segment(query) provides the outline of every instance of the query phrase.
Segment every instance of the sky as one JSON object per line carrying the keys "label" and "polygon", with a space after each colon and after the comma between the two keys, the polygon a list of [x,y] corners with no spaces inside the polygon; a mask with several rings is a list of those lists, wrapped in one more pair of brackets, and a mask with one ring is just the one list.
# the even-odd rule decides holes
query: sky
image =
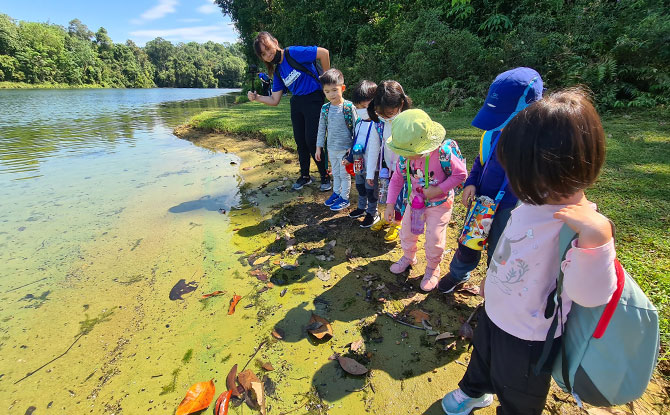
{"label": "sky", "polygon": [[233,43],[239,38],[228,16],[223,15],[220,8],[214,4],[212,0],[123,0],[101,1],[65,0],[0,0],[0,12],[20,21],[47,22],[67,27],[70,20],[77,18],[94,33],[103,26],[115,43],[124,43],[129,38],[140,46],[157,37],[161,37],[174,43],[195,41],[201,43],[208,41]]}

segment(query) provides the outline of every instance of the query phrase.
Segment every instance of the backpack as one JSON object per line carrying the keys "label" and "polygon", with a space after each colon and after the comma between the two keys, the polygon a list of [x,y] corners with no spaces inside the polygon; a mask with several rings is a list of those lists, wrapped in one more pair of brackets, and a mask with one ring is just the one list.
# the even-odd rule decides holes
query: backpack
{"label": "backpack", "polygon": [[[440,164],[444,173],[448,177],[452,175],[451,164],[451,157],[455,156],[462,160],[465,160],[461,153],[456,141],[451,139],[447,139],[438,147]],[[396,211],[403,215],[406,207],[407,198],[409,197],[409,184],[406,179],[403,188],[399,194],[394,207]],[[407,175],[407,159],[401,155],[399,158],[399,164],[400,172],[405,178]],[[444,202],[442,201],[433,203],[426,201],[426,207],[435,206]],[[454,188],[454,192],[457,192],[461,190],[464,182],[463,182]]]}
{"label": "backpack", "polygon": [[[560,318],[562,328],[561,351],[553,364],[552,377],[563,390],[572,394],[580,408],[584,402],[597,406],[613,406],[627,403],[640,397],[645,391],[657,362],[660,344],[658,312],[633,279],[615,258],[615,266],[617,278],[617,288],[608,304],[595,307],[584,307],[574,302],[567,318],[567,325],[562,322],[562,294],[563,271],[559,271],[555,296],[551,296],[546,308],[551,315],[557,307],[542,353],[535,369],[537,375],[546,362]],[[559,237],[559,252],[563,261],[577,234],[564,224]]]}
{"label": "backpack", "polygon": [[[343,114],[345,122],[353,137],[354,125],[355,127],[354,116],[355,110],[352,102],[344,99],[343,108]],[[322,116],[323,114],[325,124],[327,128],[328,122],[328,116],[331,103],[329,102],[322,106],[321,110]],[[327,135],[327,129],[325,134]]]}

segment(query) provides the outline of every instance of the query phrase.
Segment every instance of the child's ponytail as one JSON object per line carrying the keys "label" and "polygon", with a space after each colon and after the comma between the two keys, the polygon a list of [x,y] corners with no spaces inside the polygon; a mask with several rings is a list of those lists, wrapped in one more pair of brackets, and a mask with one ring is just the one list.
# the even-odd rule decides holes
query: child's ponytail
{"label": "child's ponytail", "polygon": [[380,121],[375,110],[375,102],[374,100],[369,103],[369,104],[367,108],[367,112],[371,120],[377,123],[381,122]]}
{"label": "child's ponytail", "polygon": [[373,100],[368,108],[369,115],[371,119],[375,120],[379,118],[375,115],[373,118],[373,113],[375,109],[383,113],[386,109],[396,109],[400,108],[400,111],[404,111],[411,108],[412,104],[410,97],[406,95],[401,84],[393,80],[385,80],[378,85],[374,100]]}

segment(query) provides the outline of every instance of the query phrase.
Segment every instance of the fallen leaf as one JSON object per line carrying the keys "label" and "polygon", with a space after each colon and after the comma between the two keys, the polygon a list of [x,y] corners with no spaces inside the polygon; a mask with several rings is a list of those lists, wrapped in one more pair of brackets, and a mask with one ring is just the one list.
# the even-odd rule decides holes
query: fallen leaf
{"label": "fallen leaf", "polygon": [[269,277],[267,273],[261,270],[254,270],[250,271],[250,274],[254,276],[259,280],[264,282],[268,280]]}
{"label": "fallen leaf", "polygon": [[335,247],[337,243],[337,241],[336,240],[332,240],[328,243],[328,247],[331,249],[335,248]]}
{"label": "fallen leaf", "polygon": [[359,363],[353,359],[345,357],[339,356],[337,359],[341,366],[344,371],[353,375],[362,375],[368,372],[367,368]]}
{"label": "fallen leaf", "polygon": [[228,415],[228,409],[233,390],[229,390],[221,394],[217,400],[215,404],[214,411],[214,415]]}
{"label": "fallen leaf", "polygon": [[321,317],[315,314],[312,314],[310,319],[308,325],[318,322],[322,325],[312,330],[308,330],[308,332],[318,339],[322,339],[327,336],[332,337],[333,333],[332,326],[328,321]]}
{"label": "fallen leaf", "polygon": [[456,290],[456,292],[471,295],[479,295],[480,291],[479,286],[470,284],[465,284]]}
{"label": "fallen leaf", "polygon": [[231,369],[226,378],[226,386],[228,390],[231,390],[233,395],[239,398],[240,394],[241,393],[239,393],[236,385],[235,380],[237,376],[237,364],[235,364]]}
{"label": "fallen leaf", "polygon": [[433,330],[432,326],[428,323],[426,319],[423,319],[421,322],[423,326],[427,331],[431,331]]}
{"label": "fallen leaf", "polygon": [[280,293],[280,297],[282,297],[286,294],[287,290],[285,287]]}
{"label": "fallen leaf", "polygon": [[230,302],[229,311],[228,310],[228,315],[230,315],[234,314],[236,305],[240,300],[242,297],[238,295],[234,295]]}
{"label": "fallen leaf", "polygon": [[176,415],[186,415],[205,409],[210,405],[215,393],[215,386],[212,378],[210,381],[196,383],[191,386],[187,392],[184,398],[177,408]]}
{"label": "fallen leaf", "polygon": [[357,351],[362,347],[364,342],[363,339],[359,339],[359,340],[352,342],[350,347],[351,351]]}
{"label": "fallen leaf", "polygon": [[297,269],[297,266],[293,264],[280,263],[280,267],[285,270],[292,271]]}
{"label": "fallen leaf", "polygon": [[250,386],[251,386],[251,392],[252,398],[258,406],[260,410],[261,415],[266,415],[265,400],[263,388],[263,384],[259,381],[257,382],[252,382]]}
{"label": "fallen leaf", "polygon": [[207,298],[224,294],[227,292],[218,290],[208,294],[204,294],[203,293],[202,298]]}
{"label": "fallen leaf", "polygon": [[274,368],[270,362],[267,362],[261,365],[262,368],[267,371],[273,371],[274,369]]}
{"label": "fallen leaf", "polygon": [[459,330],[459,336],[464,339],[472,339],[474,335],[474,333],[473,329],[470,325],[469,322],[464,322],[466,323],[463,323]]}
{"label": "fallen leaf", "polygon": [[241,170],[246,171],[250,170],[254,167],[251,166],[247,166],[245,167]]}
{"label": "fallen leaf", "polygon": [[273,337],[280,340],[284,338],[284,334],[283,330],[279,328],[275,328],[271,333]]}
{"label": "fallen leaf", "polygon": [[449,332],[445,332],[440,334],[435,338],[435,341],[438,341],[447,339],[455,337],[453,333]]}
{"label": "fallen leaf", "polygon": [[444,350],[447,351],[452,350],[450,349],[455,349],[456,345],[456,341],[454,341],[449,344],[445,346]]}
{"label": "fallen leaf", "polygon": [[416,309],[409,312],[409,315],[413,317],[415,321],[416,324],[422,324],[423,320],[428,320],[430,317],[430,315],[418,309]]}
{"label": "fallen leaf", "polygon": [[249,369],[246,370],[238,374],[237,378],[240,385],[246,390],[250,390],[252,382],[260,382],[260,381],[254,373]]}
{"label": "fallen leaf", "polygon": [[317,279],[318,278],[322,281],[328,281],[331,277],[330,272],[322,269],[320,266],[316,272]]}
{"label": "fallen leaf", "polygon": [[266,262],[272,257],[270,256],[264,256],[258,258],[254,261],[253,265],[258,265]]}

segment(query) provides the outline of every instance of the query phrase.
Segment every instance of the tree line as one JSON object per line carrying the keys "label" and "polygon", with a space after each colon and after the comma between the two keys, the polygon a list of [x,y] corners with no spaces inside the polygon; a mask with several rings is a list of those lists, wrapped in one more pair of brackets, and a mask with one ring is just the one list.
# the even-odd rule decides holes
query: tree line
{"label": "tree line", "polygon": [[78,19],[71,20],[67,28],[57,24],[17,21],[5,14],[0,14],[0,81],[21,82],[33,84],[53,83],[77,86],[89,85],[116,88],[183,87],[203,88],[239,87],[243,80],[246,66],[242,45],[210,42],[199,44],[194,42],[173,44],[159,37],[146,43],[145,47],[138,47],[131,39],[122,44],[113,42],[105,28],[101,27],[94,33]]}
{"label": "tree line", "polygon": [[255,59],[251,43],[260,30],[270,31],[284,45],[317,44],[330,50],[333,65],[343,70],[349,83],[362,79],[396,79],[411,92],[414,100],[446,109],[482,98],[495,75],[515,66],[530,66],[539,71],[549,89],[582,84],[592,89],[599,108],[667,106],[670,102],[670,17],[667,0],[356,0],[269,1],[265,0],[215,0],[225,14],[230,15],[241,36],[247,58]]}

